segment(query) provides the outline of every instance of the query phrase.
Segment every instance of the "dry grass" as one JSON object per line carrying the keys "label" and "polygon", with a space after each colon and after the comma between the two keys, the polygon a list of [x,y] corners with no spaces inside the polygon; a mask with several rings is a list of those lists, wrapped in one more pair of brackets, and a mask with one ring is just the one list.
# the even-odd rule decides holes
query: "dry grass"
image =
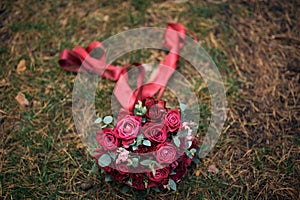
{"label": "dry grass", "polygon": [[[199,3],[192,1],[177,3],[173,1],[154,1],[150,3],[139,0],[133,0],[128,2],[104,3],[107,1],[54,1],[42,2],[19,0],[0,3],[0,31],[1,35],[0,108],[0,196],[5,199],[161,199],[299,199],[300,177],[299,142],[300,130],[299,85],[300,81],[299,64],[299,4],[295,1],[283,2],[275,0],[268,3],[252,1],[236,3],[225,1],[205,3]],[[57,63],[60,51],[65,48],[72,48],[76,45],[86,46],[93,40],[102,40],[121,31],[136,27],[153,26],[164,27],[167,22],[179,22],[195,33],[200,43],[205,47],[220,69],[226,86],[229,106],[227,122],[222,135],[213,151],[197,165],[193,165],[190,174],[180,183],[176,192],[166,191],[159,193],[152,191],[148,194],[132,190],[125,194],[121,192],[122,186],[116,183],[105,182],[102,174],[89,174],[94,162],[84,148],[77,134],[71,117],[72,97],[72,86],[75,75],[60,69]],[[201,132],[207,128],[209,116],[209,99],[207,91],[198,77],[193,77],[194,88],[203,102]],[[150,62],[163,56],[164,52],[150,51],[139,51],[131,54],[116,61],[121,64],[135,61]],[[100,94],[96,100],[98,109],[104,104],[114,86],[113,82],[102,80],[107,92]],[[19,106],[14,98],[21,91],[30,102],[30,106],[24,108]],[[15,71],[20,59],[26,59],[27,70],[19,74]],[[220,169],[218,174],[208,173],[207,168],[213,163]],[[186,75],[190,74],[188,68],[182,67],[179,72]],[[182,66],[186,64],[181,60]]]}

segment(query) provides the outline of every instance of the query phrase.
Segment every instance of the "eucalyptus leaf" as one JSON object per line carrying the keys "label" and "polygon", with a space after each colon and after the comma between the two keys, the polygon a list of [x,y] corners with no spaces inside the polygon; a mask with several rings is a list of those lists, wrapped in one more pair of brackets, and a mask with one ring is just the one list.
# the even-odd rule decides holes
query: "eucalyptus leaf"
{"label": "eucalyptus leaf", "polygon": [[154,161],[151,160],[144,160],[140,162],[141,165],[148,166]]}
{"label": "eucalyptus leaf", "polygon": [[103,120],[103,121],[105,124],[109,124],[113,122],[113,117],[111,116],[105,116]]}
{"label": "eucalyptus leaf", "polygon": [[180,147],[181,142],[180,141],[178,137],[179,136],[175,136],[173,139],[174,143],[177,147]]}
{"label": "eucalyptus leaf", "polygon": [[105,181],[108,182],[112,181],[112,179],[110,175],[108,174],[106,174],[105,177]]}
{"label": "eucalyptus leaf", "polygon": [[143,143],[143,145],[151,147],[149,146],[151,146],[151,142],[148,140],[144,140]]}
{"label": "eucalyptus leaf", "polygon": [[158,168],[162,169],[164,167],[158,163],[159,162],[153,161],[157,166]]}
{"label": "eucalyptus leaf", "polygon": [[160,189],[157,187],[152,187],[152,189],[156,192],[160,192]]}
{"label": "eucalyptus leaf", "polygon": [[193,154],[197,152],[198,151],[194,148],[193,148],[189,151]]}
{"label": "eucalyptus leaf", "polygon": [[98,124],[102,122],[102,118],[100,117],[96,119],[94,123]]}
{"label": "eucalyptus leaf", "polygon": [[132,146],[133,151],[134,151],[139,147],[136,146]]}
{"label": "eucalyptus leaf", "polygon": [[186,129],[183,131],[178,133],[177,136],[180,137],[186,137],[188,134],[188,130]]}
{"label": "eucalyptus leaf", "polygon": [[116,158],[116,154],[112,152],[108,152],[108,153],[113,160],[117,159]]}
{"label": "eucalyptus leaf", "polygon": [[169,183],[168,183],[170,188],[175,191],[176,191],[176,184],[174,180],[170,179],[169,178]]}
{"label": "eucalyptus leaf", "polygon": [[138,167],[138,158],[134,158],[130,159],[132,160],[132,165],[134,168]]}
{"label": "eucalyptus leaf", "polygon": [[104,167],[108,166],[111,162],[111,157],[107,154],[103,154],[98,160],[98,164],[102,167]]}
{"label": "eucalyptus leaf", "polygon": [[128,181],[128,183],[131,187],[132,185],[132,181],[131,177]]}
{"label": "eucalyptus leaf", "polygon": [[173,171],[169,174],[171,175],[175,175],[177,173]]}
{"label": "eucalyptus leaf", "polygon": [[192,160],[193,156],[190,151],[186,150],[185,149],[185,154],[190,158],[191,158]]}
{"label": "eucalyptus leaf", "polygon": [[102,128],[102,129],[107,127],[107,124],[104,125],[100,127]]}
{"label": "eucalyptus leaf", "polygon": [[183,111],[186,109],[186,105],[181,103],[180,104],[180,110]]}
{"label": "eucalyptus leaf", "polygon": [[123,187],[121,192],[126,194],[130,189],[130,187],[126,186]]}

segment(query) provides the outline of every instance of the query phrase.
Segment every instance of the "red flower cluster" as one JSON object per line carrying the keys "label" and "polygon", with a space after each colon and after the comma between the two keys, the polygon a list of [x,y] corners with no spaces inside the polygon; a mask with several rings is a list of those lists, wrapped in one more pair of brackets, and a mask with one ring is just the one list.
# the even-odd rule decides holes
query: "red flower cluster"
{"label": "red flower cluster", "polygon": [[[114,128],[105,128],[96,133],[96,140],[101,147],[97,149],[95,156],[100,167],[110,175],[113,179],[137,189],[144,189],[157,186],[162,186],[167,187],[170,182],[170,178],[174,182],[179,182],[187,172],[187,168],[191,162],[198,144],[196,139],[190,139],[190,146],[186,140],[187,135],[183,134],[179,135],[178,133],[188,132],[181,121],[180,113],[178,109],[167,109],[164,101],[151,98],[147,98],[138,105],[133,112],[120,111],[117,122]],[[153,152],[151,159],[145,160],[139,160],[140,156],[131,156],[130,152],[136,155]],[[147,169],[147,172],[142,173],[138,173],[129,172],[129,167]],[[190,152],[189,154],[185,154],[185,152]]]}

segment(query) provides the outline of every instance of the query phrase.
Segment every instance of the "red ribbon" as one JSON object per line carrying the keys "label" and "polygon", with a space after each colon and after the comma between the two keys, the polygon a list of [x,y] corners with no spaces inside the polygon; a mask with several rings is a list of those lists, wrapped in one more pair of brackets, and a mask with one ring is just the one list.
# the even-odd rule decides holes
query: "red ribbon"
{"label": "red ribbon", "polygon": [[[143,85],[145,71],[141,65],[136,63],[132,64],[138,67],[140,71],[137,83],[138,88],[133,91],[128,84],[128,76],[126,70],[129,65],[121,67],[117,67],[112,65],[107,65],[105,62],[106,57],[103,45],[99,42],[93,42],[85,49],[81,47],[76,47],[72,50],[66,49],[62,51],[59,61],[60,66],[66,70],[73,72],[79,72],[83,71],[97,74],[103,77],[117,82],[114,90],[114,94],[123,108],[126,109],[132,110],[135,103],[139,100],[141,100],[147,97],[152,97],[158,93],[157,99],[161,97],[169,79],[171,77],[177,66],[177,62],[179,58],[179,51],[184,45],[186,33],[186,28],[180,24],[167,24],[165,35],[164,34],[165,41],[164,45],[170,50],[164,61],[159,66],[157,75],[147,83]],[[98,58],[92,57],[91,52],[97,48],[99,48],[103,54]]]}

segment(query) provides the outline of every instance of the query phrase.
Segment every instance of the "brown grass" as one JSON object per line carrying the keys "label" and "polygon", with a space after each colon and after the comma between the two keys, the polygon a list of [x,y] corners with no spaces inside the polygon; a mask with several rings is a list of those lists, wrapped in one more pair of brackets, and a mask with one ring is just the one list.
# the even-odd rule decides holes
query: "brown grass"
{"label": "brown grass", "polygon": [[[300,42],[299,3],[295,1],[284,2],[279,0],[234,2],[228,1],[210,1],[203,3],[192,1],[177,3],[173,1],[155,1],[148,3],[144,1],[134,0],[126,2],[106,3],[106,1],[48,1],[42,2],[18,0],[13,2],[6,1],[0,2],[0,36],[1,40],[0,51],[1,60],[0,85],[0,196],[5,199],[191,199],[300,199],[300,168],[299,161],[300,127],[299,86],[300,82],[299,53]],[[213,151],[197,165],[193,165],[189,174],[178,186],[178,192],[165,191],[158,193],[152,191],[148,194],[132,190],[125,194],[121,192],[122,186],[116,183],[104,181],[104,176],[100,173],[88,175],[94,163],[83,146],[77,134],[71,117],[72,107],[72,86],[75,75],[60,69],[57,63],[60,51],[65,48],[72,48],[77,45],[85,46],[94,40],[103,40],[121,31],[136,27],[153,26],[164,27],[167,22],[179,22],[195,33],[199,42],[205,47],[220,69],[226,86],[229,106],[228,117],[223,133]],[[209,119],[209,97],[200,79],[194,77],[194,87],[203,103],[203,119],[201,131],[206,130]],[[153,51],[146,53],[134,52],[116,62],[120,64],[136,61],[150,62],[163,56],[162,52]],[[107,91],[96,97],[97,108],[105,110],[105,99],[109,98],[114,82],[104,80],[100,83],[105,86]],[[19,92],[23,92],[31,105],[24,108],[19,106],[15,99]],[[25,59],[27,68],[25,72],[18,74],[15,69],[21,59]],[[208,167],[214,163],[219,170],[218,174],[208,173]],[[179,69],[182,74],[190,74],[189,70],[183,67]]]}

